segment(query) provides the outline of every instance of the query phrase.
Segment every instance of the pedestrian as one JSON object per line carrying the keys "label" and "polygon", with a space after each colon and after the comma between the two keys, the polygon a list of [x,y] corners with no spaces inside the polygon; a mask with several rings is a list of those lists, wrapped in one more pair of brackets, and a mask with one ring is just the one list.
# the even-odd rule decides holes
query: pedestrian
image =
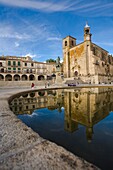
{"label": "pedestrian", "polygon": [[34,87],[34,83],[32,83],[31,86],[32,90]]}
{"label": "pedestrian", "polygon": [[45,88],[47,88],[47,82],[45,82]]}
{"label": "pedestrian", "polygon": [[50,85],[49,80],[47,84],[48,84],[48,88]]}

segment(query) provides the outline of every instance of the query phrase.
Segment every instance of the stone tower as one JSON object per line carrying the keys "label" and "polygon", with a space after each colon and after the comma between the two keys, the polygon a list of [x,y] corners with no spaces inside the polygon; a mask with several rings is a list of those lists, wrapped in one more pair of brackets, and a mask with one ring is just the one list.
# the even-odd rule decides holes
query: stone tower
{"label": "stone tower", "polygon": [[70,53],[69,52],[70,48],[74,47],[75,45],[76,47],[76,38],[69,36],[67,36],[67,37],[63,39],[63,58],[64,64],[63,65],[64,77],[70,77]]}
{"label": "stone tower", "polygon": [[85,27],[84,28],[84,41],[88,41],[87,40],[91,41],[91,36],[92,34],[90,32],[90,26],[86,23]]}
{"label": "stone tower", "polygon": [[85,47],[86,53],[85,51],[86,57],[85,55],[86,59],[86,72],[87,76],[91,74],[94,74],[94,65],[91,63],[93,63],[93,59],[91,53],[91,38],[92,34],[90,32],[90,27],[86,21],[86,24],[84,28],[84,39]]}
{"label": "stone tower", "polygon": [[60,62],[60,57],[58,57],[56,61],[56,83],[61,83],[62,81],[61,73],[62,69],[62,64]]}

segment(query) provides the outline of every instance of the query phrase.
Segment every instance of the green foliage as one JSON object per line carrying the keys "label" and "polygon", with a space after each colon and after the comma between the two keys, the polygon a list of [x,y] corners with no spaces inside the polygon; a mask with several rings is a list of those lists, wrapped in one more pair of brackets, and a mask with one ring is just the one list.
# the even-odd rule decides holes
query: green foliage
{"label": "green foliage", "polygon": [[49,59],[45,61],[47,62],[45,63],[50,63],[55,62],[57,61],[53,59]]}

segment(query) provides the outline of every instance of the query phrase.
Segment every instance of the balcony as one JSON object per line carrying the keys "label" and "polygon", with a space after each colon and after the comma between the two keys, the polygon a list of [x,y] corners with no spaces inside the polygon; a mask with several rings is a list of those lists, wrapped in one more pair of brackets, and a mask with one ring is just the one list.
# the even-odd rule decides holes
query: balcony
{"label": "balcony", "polygon": [[33,70],[0,70],[0,73],[10,73],[14,74],[12,73],[25,74],[33,74],[42,75],[46,75],[48,73],[45,71],[37,71],[36,73],[36,70],[31,71]]}

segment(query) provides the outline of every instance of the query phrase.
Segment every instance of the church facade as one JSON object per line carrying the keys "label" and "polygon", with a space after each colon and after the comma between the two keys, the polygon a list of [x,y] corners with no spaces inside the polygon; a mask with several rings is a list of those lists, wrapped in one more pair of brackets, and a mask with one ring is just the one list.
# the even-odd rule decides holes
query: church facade
{"label": "church facade", "polygon": [[84,41],[81,43],[77,45],[76,42],[76,38],[75,38],[71,36],[67,36],[67,37],[63,39],[63,64],[64,78],[74,80],[74,79],[78,81],[81,80],[85,83],[94,84],[98,84],[105,83],[105,84],[113,82],[113,56],[111,55],[109,55],[108,51],[100,47],[92,42],[91,39],[92,34],[90,32],[90,25],[89,27],[87,23],[86,26],[84,28]]}

